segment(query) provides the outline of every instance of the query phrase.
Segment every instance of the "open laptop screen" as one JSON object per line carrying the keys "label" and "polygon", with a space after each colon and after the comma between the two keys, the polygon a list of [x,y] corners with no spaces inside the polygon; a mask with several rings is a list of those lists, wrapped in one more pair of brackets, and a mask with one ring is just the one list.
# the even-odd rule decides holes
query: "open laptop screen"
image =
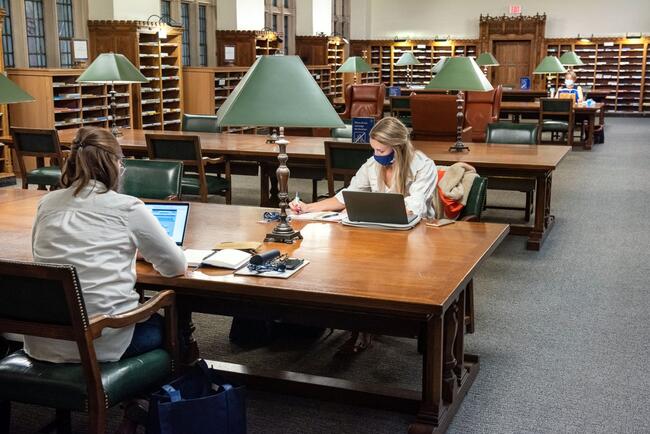
{"label": "open laptop screen", "polygon": [[148,202],[144,204],[152,213],[160,223],[167,233],[179,247],[183,244],[189,212],[189,203],[157,202]]}

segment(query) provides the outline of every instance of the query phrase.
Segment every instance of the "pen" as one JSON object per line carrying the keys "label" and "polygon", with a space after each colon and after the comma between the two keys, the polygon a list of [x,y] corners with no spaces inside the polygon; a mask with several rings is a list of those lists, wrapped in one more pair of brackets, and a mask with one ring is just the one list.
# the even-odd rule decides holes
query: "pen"
{"label": "pen", "polygon": [[201,262],[205,261],[206,260],[212,256],[217,253],[218,250],[213,250],[212,252],[203,258],[202,258]]}
{"label": "pen", "polygon": [[339,215],[338,211],[337,213],[332,213],[324,215],[320,218],[325,219],[338,216]]}
{"label": "pen", "polygon": [[211,253],[202,258],[200,262],[194,267],[193,267],[191,271],[197,271],[201,266],[204,262],[206,260],[218,252],[218,250],[213,250]]}

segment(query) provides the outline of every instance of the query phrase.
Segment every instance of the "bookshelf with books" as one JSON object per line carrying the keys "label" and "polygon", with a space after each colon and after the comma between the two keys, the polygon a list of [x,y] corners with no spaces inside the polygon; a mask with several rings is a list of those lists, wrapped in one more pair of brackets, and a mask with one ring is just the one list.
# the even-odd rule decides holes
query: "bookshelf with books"
{"label": "bookshelf with books", "polygon": [[133,127],[141,129],[172,130],[180,130],[183,108],[182,85],[182,28],[157,22],[143,21],[88,21],[90,60],[105,52],[116,52],[124,55],[149,79],[148,83],[134,84],[132,95]]}

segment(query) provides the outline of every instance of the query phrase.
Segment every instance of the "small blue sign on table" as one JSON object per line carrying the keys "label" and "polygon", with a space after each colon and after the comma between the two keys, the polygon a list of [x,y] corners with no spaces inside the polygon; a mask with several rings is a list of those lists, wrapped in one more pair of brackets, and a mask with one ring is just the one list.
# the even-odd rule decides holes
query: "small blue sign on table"
{"label": "small blue sign on table", "polygon": [[388,95],[389,97],[394,96],[401,96],[401,90],[400,86],[390,86],[386,89],[388,89]]}
{"label": "small blue sign on table", "polygon": [[520,78],[520,89],[527,90],[529,90],[531,85],[531,82],[530,77],[526,76]]}
{"label": "small blue sign on table", "polygon": [[370,132],[374,125],[376,120],[372,117],[356,117],[352,119],[352,143],[368,144],[370,139]]}

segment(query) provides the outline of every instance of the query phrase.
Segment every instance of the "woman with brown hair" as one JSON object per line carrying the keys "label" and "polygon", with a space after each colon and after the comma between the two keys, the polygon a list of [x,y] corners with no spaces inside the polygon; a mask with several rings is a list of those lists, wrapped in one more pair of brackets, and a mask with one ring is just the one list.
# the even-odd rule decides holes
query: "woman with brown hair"
{"label": "woman with brown hair", "polygon": [[[140,297],[134,289],[136,278],[135,266],[136,250],[164,276],[180,275],[186,271],[186,261],[183,252],[172,240],[141,200],[117,192],[123,170],[121,146],[109,131],[96,128],[80,128],[73,142],[70,155],[63,168],[61,182],[63,188],[49,193],[40,200],[32,232],[32,249],[34,260],[40,262],[74,265],[78,274],[88,315],[117,314],[136,308]],[[108,329],[94,342],[98,360],[104,362],[137,355],[158,347],[162,342],[162,319],[156,315],[145,322],[121,329]],[[24,336],[25,351],[36,359],[59,363],[80,361],[75,343],[43,338]]]}

